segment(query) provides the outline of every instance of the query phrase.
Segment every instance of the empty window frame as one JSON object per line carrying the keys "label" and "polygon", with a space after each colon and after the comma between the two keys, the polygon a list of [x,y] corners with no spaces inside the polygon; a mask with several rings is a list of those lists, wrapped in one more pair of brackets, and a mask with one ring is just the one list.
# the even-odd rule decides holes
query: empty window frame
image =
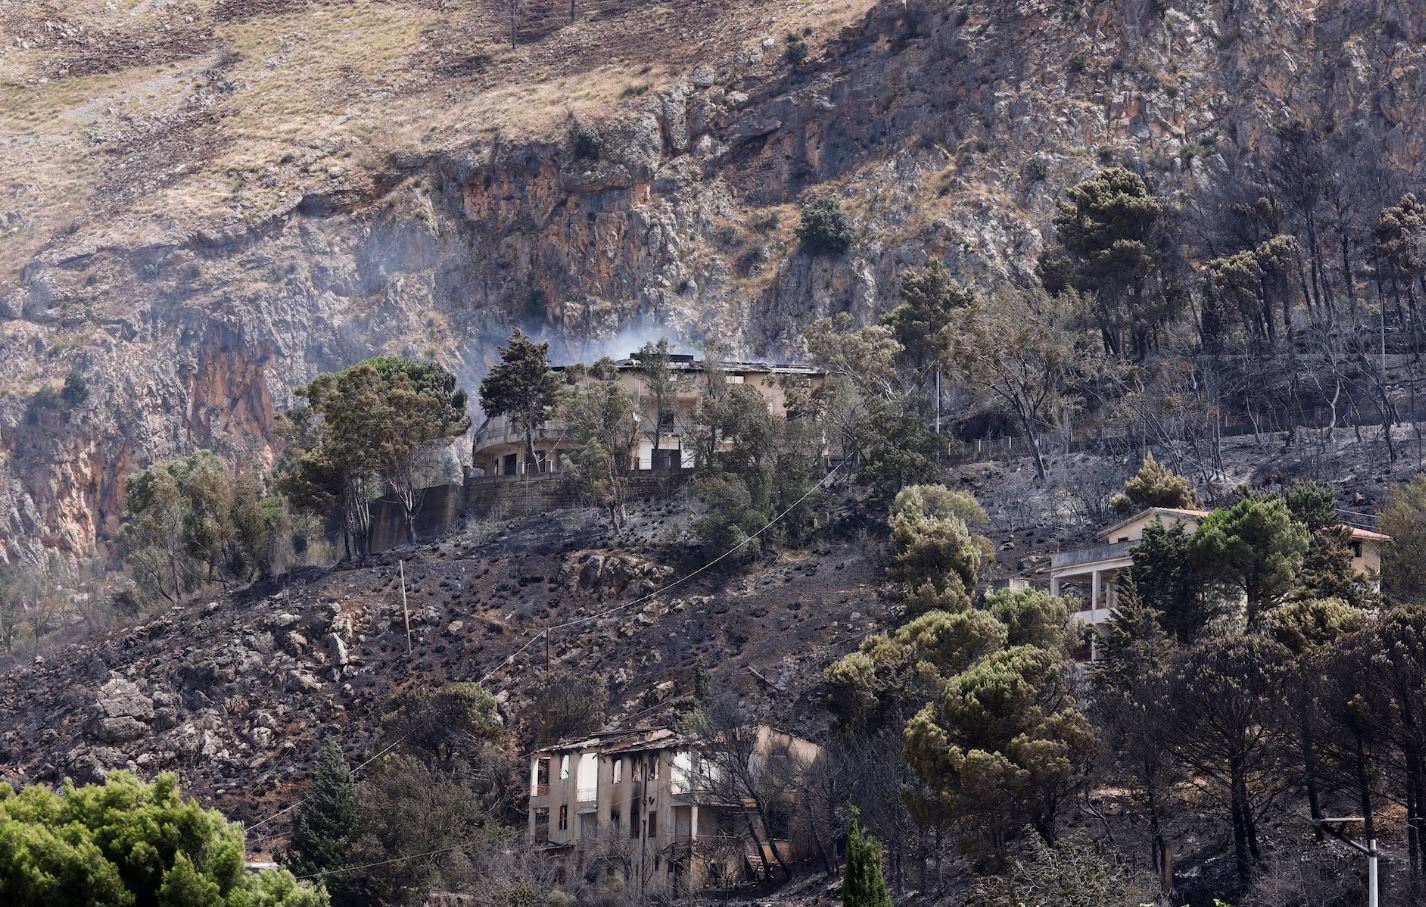
{"label": "empty window frame", "polygon": [[559,807],[558,820],[558,830],[567,830],[568,826],[568,805],[562,805]]}
{"label": "empty window frame", "polygon": [[576,780],[576,795],[579,800],[586,801],[595,799],[597,791],[597,778],[598,770],[597,755],[591,752],[581,754],[577,765]]}

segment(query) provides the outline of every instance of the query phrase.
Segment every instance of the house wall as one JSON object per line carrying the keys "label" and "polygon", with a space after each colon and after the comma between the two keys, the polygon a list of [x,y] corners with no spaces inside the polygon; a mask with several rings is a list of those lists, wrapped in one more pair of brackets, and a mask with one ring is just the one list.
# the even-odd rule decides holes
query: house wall
{"label": "house wall", "polygon": [[[528,471],[523,439],[515,436],[505,417],[494,417],[478,430],[477,443],[481,444],[473,452],[473,465],[482,476],[508,475],[506,457],[514,455],[517,475]],[[659,433],[660,449],[681,451],[679,461],[682,469],[695,466],[694,450],[685,448],[684,433],[692,425],[697,403],[702,395],[704,375],[700,372],[686,372],[684,386],[665,404],[673,413],[673,424]],[[641,416],[640,435],[636,447],[630,451],[631,466],[640,470],[652,470],[653,426],[658,414],[657,400],[649,391],[643,376],[633,369],[619,371],[617,379]],[[742,383],[756,388],[767,401],[770,412],[779,419],[787,416],[787,395],[779,373],[762,371],[731,371],[725,376],[730,384]],[[538,455],[544,454],[550,471],[559,471],[558,457],[549,456],[566,446],[564,425],[552,420],[536,435],[534,446]],[[812,387],[818,386],[824,378],[809,374],[806,378]]]}
{"label": "house wall", "polygon": [[[710,841],[723,830],[742,834],[741,820],[733,813],[699,803],[692,788],[693,755],[688,749],[668,747],[626,752],[600,752],[598,746],[536,753],[530,760],[529,835],[539,844],[537,821],[541,810],[549,810],[547,842],[563,852],[571,862],[570,872],[578,872],[598,846],[625,847],[635,877],[630,881],[648,895],[675,894],[680,884],[695,890],[716,879],[734,879],[742,866],[742,851],[717,857],[720,866],[710,868],[707,856],[684,849],[700,840]],[[816,744],[764,727],[759,732],[759,753],[782,752],[804,764],[812,764],[821,754]],[[805,859],[815,855],[812,843],[799,838],[781,844],[779,849],[788,860]],[[580,796],[580,764],[595,766],[596,788],[592,796]],[[549,784],[543,791],[536,786],[540,760],[549,759]],[[568,818],[566,829],[558,828],[561,806]],[[568,758],[569,777],[561,777],[561,767]]]}
{"label": "house wall", "polygon": [[[415,517],[414,524],[418,540],[437,539],[460,523],[466,512],[467,490],[464,485],[452,483],[426,489],[424,497]],[[374,502],[371,509],[371,521],[368,550],[375,553],[409,543],[403,510],[398,502],[383,498]]]}
{"label": "house wall", "polygon": [[[504,519],[543,513],[582,505],[581,496],[571,490],[563,474],[557,473],[528,476],[510,480],[485,478],[474,479],[467,484],[466,513],[478,519]],[[692,476],[691,470],[677,473],[653,473],[633,474],[628,477],[628,496],[632,499],[645,499],[674,494],[687,484]]]}
{"label": "house wall", "polygon": [[1165,513],[1150,512],[1141,515],[1135,520],[1117,528],[1103,532],[1101,537],[1108,543],[1115,543],[1121,541],[1137,541],[1142,539],[1146,528],[1150,525],[1157,524],[1169,527],[1183,522],[1190,533],[1197,530],[1198,520],[1192,517]]}
{"label": "house wall", "polygon": [[1351,565],[1354,572],[1359,575],[1371,577],[1380,575],[1381,569],[1382,543],[1375,540],[1360,540],[1361,554],[1352,558]]}

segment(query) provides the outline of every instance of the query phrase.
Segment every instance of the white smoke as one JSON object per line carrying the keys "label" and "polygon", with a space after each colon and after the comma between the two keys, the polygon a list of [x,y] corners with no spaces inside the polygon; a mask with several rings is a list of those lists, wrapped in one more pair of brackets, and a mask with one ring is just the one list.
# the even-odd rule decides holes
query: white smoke
{"label": "white smoke", "polygon": [[672,353],[697,354],[699,350],[698,345],[667,326],[644,322],[627,324],[610,337],[574,338],[557,334],[549,335],[539,338],[551,343],[551,361],[555,364],[589,363],[606,356],[612,359],[623,359],[638,351],[645,344],[657,342],[661,339],[667,339]]}

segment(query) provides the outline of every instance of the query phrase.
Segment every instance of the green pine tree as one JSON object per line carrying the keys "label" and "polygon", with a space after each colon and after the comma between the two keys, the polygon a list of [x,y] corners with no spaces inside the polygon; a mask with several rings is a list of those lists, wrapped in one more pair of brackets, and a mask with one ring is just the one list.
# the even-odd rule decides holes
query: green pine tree
{"label": "green pine tree", "polygon": [[[355,858],[360,812],[356,781],[340,749],[330,745],[320,754],[308,793],[294,819],[288,849],[282,856],[282,863],[299,877],[307,877],[330,870],[352,866],[362,861]],[[326,879],[327,886],[340,901],[345,901],[343,887],[354,880],[348,875],[338,874]]]}
{"label": "green pine tree", "polygon": [[892,902],[885,883],[882,871],[880,846],[873,837],[862,833],[854,810],[848,832],[843,891],[843,907],[892,907]]}

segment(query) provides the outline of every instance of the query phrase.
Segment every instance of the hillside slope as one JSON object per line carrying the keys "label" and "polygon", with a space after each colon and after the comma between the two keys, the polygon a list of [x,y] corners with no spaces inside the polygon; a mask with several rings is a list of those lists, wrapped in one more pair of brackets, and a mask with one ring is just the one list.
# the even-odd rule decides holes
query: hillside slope
{"label": "hillside slope", "polygon": [[[516,733],[528,726],[531,681],[548,667],[608,679],[611,719],[657,718],[658,706],[688,692],[700,660],[720,688],[737,690],[748,706],[814,736],[825,727],[826,713],[814,696],[822,668],[884,622],[874,549],[845,539],[732,578],[709,577],[650,596],[698,561],[687,547],[647,541],[663,533],[678,507],[653,505],[634,515],[643,535],[614,540],[581,510],[474,529],[443,542],[403,552],[413,645],[408,656],[396,552],[330,571],[307,570],[275,589],[250,589],[171,609],[144,623],[88,645],[67,646],[0,674],[0,708],[8,718],[0,737],[0,779],[25,780],[93,779],[110,769],[179,770],[197,793],[234,817],[251,822],[291,803],[325,741],[335,741],[357,760],[378,746],[378,721],[390,697],[406,688],[429,689],[453,681],[481,681],[501,702],[501,715]],[[548,652],[539,633],[572,620],[577,624],[552,632]]]}
{"label": "hillside slope", "polygon": [[[1423,173],[1425,12],[1406,0],[1167,0],[905,2],[741,0],[681,7],[637,0],[582,2],[571,25],[563,5],[527,3],[511,50],[500,5],[387,0],[57,4],[28,0],[1,11],[0,87],[4,87],[0,289],[0,535],[7,559],[84,550],[118,521],[124,474],[159,457],[206,445],[237,461],[270,462],[272,414],[302,381],[380,350],[434,356],[472,384],[516,324],[553,339],[558,356],[580,356],[619,335],[664,328],[693,342],[717,336],[753,354],[795,353],[805,323],[832,310],[867,319],[893,299],[899,271],[939,256],[967,280],[987,281],[1031,267],[1055,196],[1103,162],[1122,160],[1147,171],[1160,192],[1188,196],[1242,165],[1286,119],[1307,118],[1340,140],[1343,167],[1362,154],[1410,175]],[[796,252],[796,204],[815,193],[835,193],[854,216],[860,238],[852,254],[836,260]],[[88,378],[88,400],[63,404],[35,394],[75,372]],[[806,62],[785,59],[785,35],[811,28]]]}

